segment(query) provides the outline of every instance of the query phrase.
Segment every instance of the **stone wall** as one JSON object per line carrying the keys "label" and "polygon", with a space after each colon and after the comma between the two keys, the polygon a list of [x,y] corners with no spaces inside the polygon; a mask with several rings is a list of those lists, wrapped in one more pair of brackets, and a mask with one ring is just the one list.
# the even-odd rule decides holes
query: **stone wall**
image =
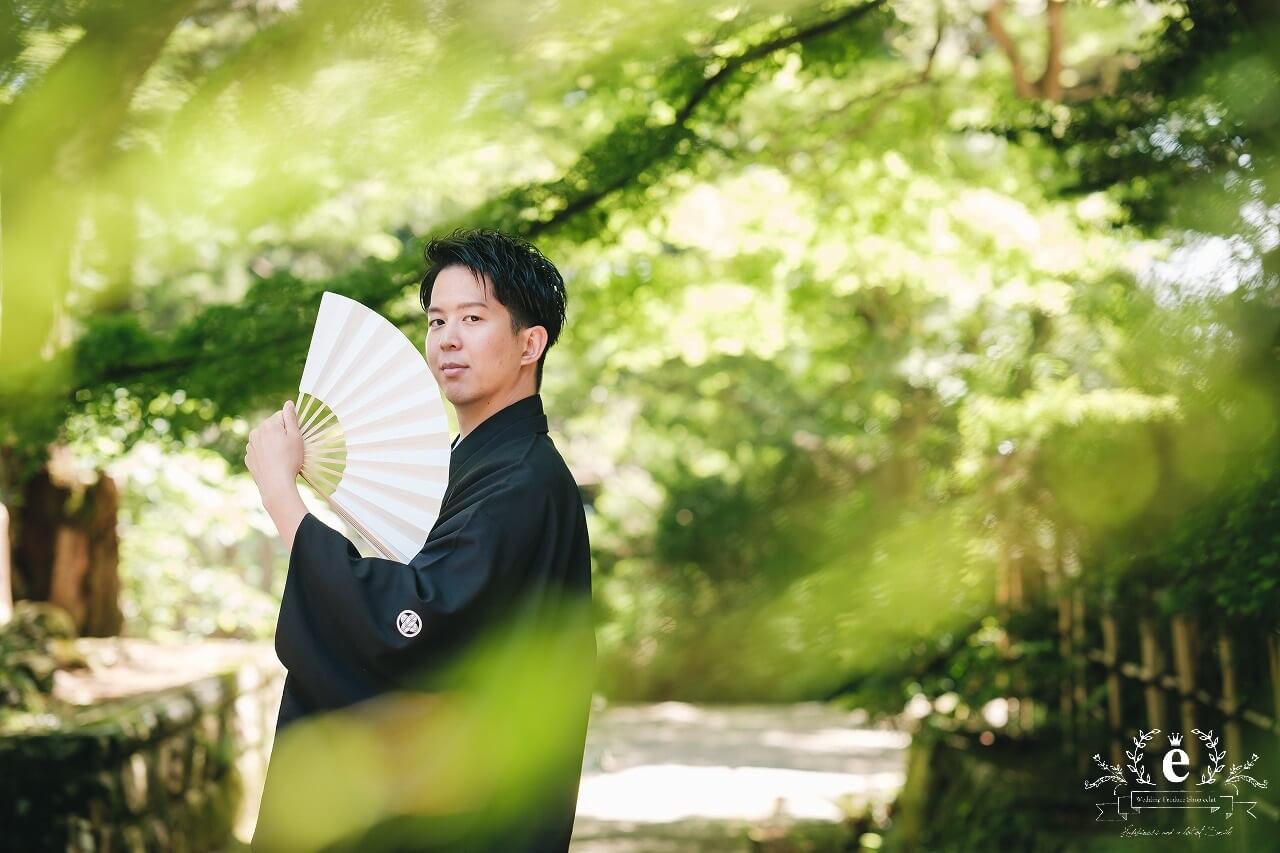
{"label": "stone wall", "polygon": [[[140,691],[101,698],[102,689],[85,705],[63,704],[60,712],[28,716],[17,729],[0,733],[0,848],[27,851],[196,851],[225,849],[251,833],[280,695],[283,673],[269,645],[214,641],[186,648],[164,647],[162,653],[148,657],[143,641],[131,641],[129,662],[160,659],[172,670],[168,680],[183,682],[154,690],[162,666],[136,667],[152,678],[130,679],[118,677],[119,663],[112,671],[115,683],[145,685]],[[62,692],[86,698],[85,683],[95,675],[71,675]],[[80,640],[93,654],[95,640]]]}

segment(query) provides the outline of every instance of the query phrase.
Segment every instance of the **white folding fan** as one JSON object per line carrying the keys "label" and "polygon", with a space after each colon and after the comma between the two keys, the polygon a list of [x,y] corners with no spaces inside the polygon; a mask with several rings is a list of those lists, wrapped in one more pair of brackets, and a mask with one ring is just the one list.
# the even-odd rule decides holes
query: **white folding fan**
{"label": "white folding fan", "polygon": [[392,322],[356,300],[326,290],[322,298],[301,380],[296,408],[305,448],[301,476],[332,508],[386,558],[406,563],[420,550],[436,520],[447,484],[451,441],[447,418],[436,382],[421,352]]}

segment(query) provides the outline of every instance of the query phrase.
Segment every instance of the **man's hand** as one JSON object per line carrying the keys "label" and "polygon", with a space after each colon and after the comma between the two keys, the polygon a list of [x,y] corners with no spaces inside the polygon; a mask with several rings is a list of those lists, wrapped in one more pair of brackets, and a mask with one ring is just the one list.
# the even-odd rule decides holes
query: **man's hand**
{"label": "man's hand", "polygon": [[296,493],[296,479],[303,463],[303,442],[293,402],[287,400],[282,410],[275,412],[250,433],[245,458],[245,462],[257,485],[265,504],[291,492]]}

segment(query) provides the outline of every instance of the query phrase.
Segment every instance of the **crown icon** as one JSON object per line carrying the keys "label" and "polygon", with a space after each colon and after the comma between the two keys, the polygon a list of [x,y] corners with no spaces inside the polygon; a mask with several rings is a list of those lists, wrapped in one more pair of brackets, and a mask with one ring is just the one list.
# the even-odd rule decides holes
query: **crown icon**
{"label": "crown icon", "polygon": [[1169,737],[1169,742],[1171,746],[1176,747],[1180,746],[1182,742],[1183,736],[1181,733],[1171,733]]}

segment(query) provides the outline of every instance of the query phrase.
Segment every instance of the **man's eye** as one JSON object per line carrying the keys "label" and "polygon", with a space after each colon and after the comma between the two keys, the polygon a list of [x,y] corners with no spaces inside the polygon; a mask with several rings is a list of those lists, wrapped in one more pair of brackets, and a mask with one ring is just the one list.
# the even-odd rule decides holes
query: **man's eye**
{"label": "man's eye", "polygon": [[476,319],[480,319],[478,315],[469,315],[468,314],[467,319],[472,319],[472,318]]}

